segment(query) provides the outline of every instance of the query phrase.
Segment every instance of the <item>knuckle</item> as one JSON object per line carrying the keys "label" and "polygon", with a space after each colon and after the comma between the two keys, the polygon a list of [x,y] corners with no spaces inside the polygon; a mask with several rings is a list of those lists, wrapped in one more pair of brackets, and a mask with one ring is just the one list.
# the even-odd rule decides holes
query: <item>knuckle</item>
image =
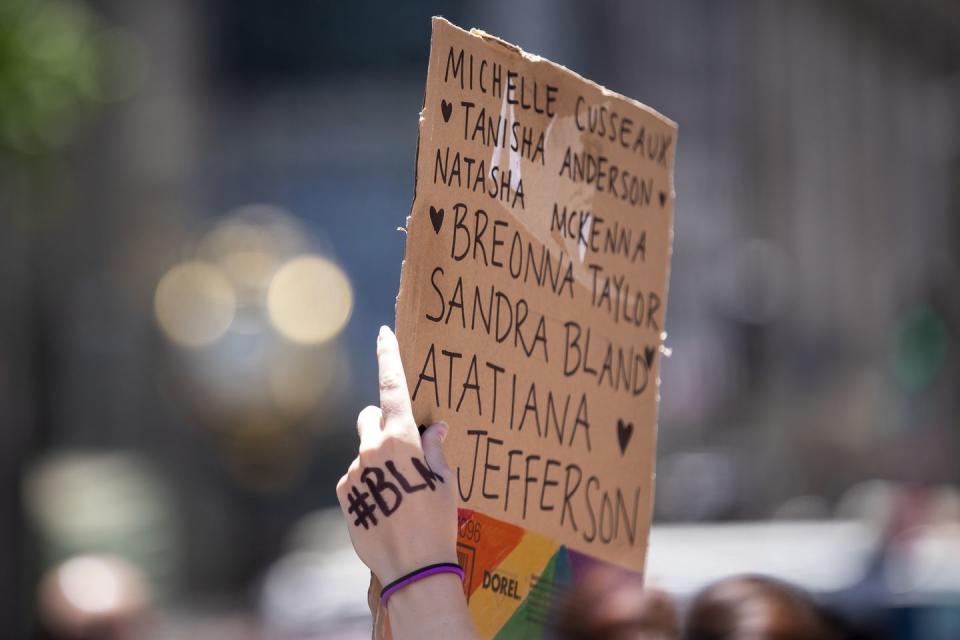
{"label": "knuckle", "polygon": [[380,451],[382,447],[382,442],[375,443],[363,442],[359,445],[358,456],[358,461],[366,461]]}
{"label": "knuckle", "polygon": [[382,417],[381,411],[378,407],[368,406],[361,411],[357,417],[357,430],[362,433],[365,428],[379,427]]}
{"label": "knuckle", "polygon": [[360,469],[361,462],[359,457],[356,457],[351,463],[348,468],[347,473],[344,477],[348,480],[356,476]]}
{"label": "knuckle", "polygon": [[395,391],[401,389],[406,381],[400,373],[394,372],[387,372],[380,376],[380,391]]}
{"label": "knuckle", "polygon": [[412,419],[411,410],[409,402],[404,399],[398,399],[395,401],[384,401],[384,411],[385,415],[384,426],[395,425],[398,423],[405,424]]}
{"label": "knuckle", "polygon": [[359,412],[357,419],[358,424],[363,423],[367,421],[372,420],[378,417],[380,410],[377,406],[369,405],[363,409]]}
{"label": "knuckle", "polygon": [[406,428],[403,420],[396,420],[389,423],[386,427],[384,433],[384,437],[385,443],[389,443],[390,446],[395,447],[399,445],[406,446],[416,446],[420,445],[419,436],[413,435],[417,433],[415,429],[411,430]]}

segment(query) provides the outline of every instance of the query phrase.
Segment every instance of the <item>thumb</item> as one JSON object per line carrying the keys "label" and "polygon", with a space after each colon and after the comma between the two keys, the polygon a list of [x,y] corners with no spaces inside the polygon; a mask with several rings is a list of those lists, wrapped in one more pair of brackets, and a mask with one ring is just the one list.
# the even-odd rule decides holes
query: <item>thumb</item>
{"label": "thumb", "polygon": [[422,439],[422,446],[427,463],[434,472],[439,474],[445,478],[450,478],[450,470],[447,464],[442,448],[442,444],[447,435],[449,427],[445,422],[439,422],[432,425],[423,432]]}

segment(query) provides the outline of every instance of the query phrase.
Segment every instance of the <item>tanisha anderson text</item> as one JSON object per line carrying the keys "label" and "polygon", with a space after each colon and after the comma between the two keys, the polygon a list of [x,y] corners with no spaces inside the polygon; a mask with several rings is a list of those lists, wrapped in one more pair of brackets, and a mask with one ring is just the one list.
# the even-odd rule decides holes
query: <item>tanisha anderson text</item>
{"label": "tanisha anderson text", "polygon": [[466,431],[473,453],[473,459],[469,466],[458,466],[456,471],[460,498],[476,505],[486,502],[526,518],[531,513],[537,513],[541,519],[551,517],[561,525],[583,537],[583,541],[607,544],[626,541],[630,546],[636,545],[640,507],[641,488],[604,487],[596,475],[585,476],[578,464],[563,462],[519,449],[504,450],[504,440],[490,436],[487,430],[471,429]]}

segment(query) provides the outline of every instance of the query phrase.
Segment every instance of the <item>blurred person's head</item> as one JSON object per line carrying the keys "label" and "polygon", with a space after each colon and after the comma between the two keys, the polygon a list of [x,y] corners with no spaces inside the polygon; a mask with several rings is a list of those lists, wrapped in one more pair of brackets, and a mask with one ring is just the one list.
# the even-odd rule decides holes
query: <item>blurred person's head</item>
{"label": "blurred person's head", "polygon": [[692,602],[686,620],[684,637],[688,640],[833,640],[835,636],[806,594],[782,582],[759,576],[737,576],[718,581],[699,593]]}
{"label": "blurred person's head", "polygon": [[677,610],[671,597],[662,591],[644,587],[640,579],[612,567],[597,566],[583,577],[573,589],[561,613],[559,621],[560,637],[564,640],[676,640],[680,637]]}
{"label": "blurred person's head", "polygon": [[147,610],[148,591],[140,570],[120,558],[106,556],[76,556],[49,570],[41,580],[38,591],[40,633],[42,638],[62,640],[124,640],[139,637],[138,631]]}

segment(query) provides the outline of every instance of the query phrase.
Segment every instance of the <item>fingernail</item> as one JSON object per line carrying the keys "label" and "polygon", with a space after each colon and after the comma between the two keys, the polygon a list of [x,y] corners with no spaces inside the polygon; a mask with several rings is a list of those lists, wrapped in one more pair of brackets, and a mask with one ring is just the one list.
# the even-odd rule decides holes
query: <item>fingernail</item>
{"label": "fingernail", "polygon": [[444,442],[448,434],[449,427],[446,423],[441,421],[432,425],[438,429],[441,442]]}

